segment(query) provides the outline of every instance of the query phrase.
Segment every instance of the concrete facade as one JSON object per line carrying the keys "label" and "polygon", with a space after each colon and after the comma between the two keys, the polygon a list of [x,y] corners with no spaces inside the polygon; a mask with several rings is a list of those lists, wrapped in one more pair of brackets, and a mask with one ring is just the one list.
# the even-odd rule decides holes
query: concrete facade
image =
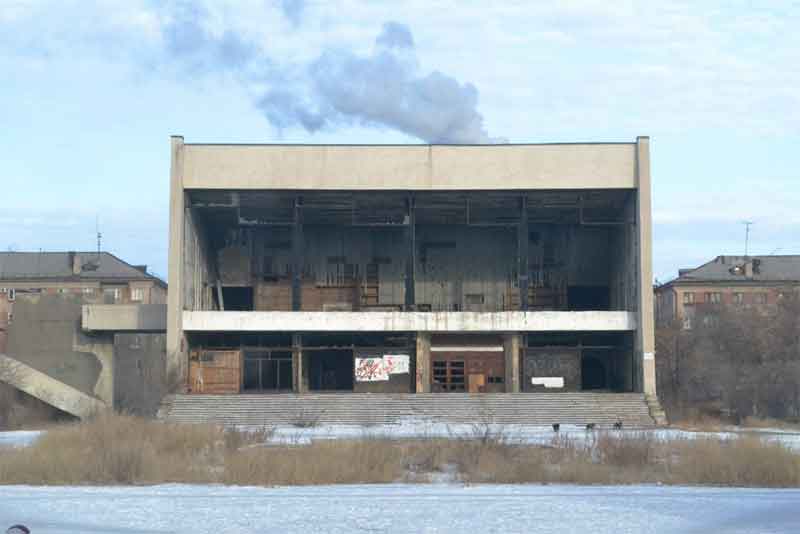
{"label": "concrete facade", "polygon": [[[413,391],[426,392],[443,372],[458,385],[462,371],[446,362],[431,369],[431,334],[499,335],[504,372],[480,378],[509,392],[525,391],[522,355],[528,347],[545,345],[552,336],[613,333],[623,336],[598,350],[609,350],[604,374],[620,369],[625,390],[655,395],[649,139],[642,136],[632,143],[464,146],[337,146],[185,144],[181,137],[172,137],[169,293],[167,312],[167,372],[186,379],[189,351],[211,347],[236,348],[252,336],[272,334],[263,350],[291,347],[295,392],[304,392],[310,383],[309,352],[350,351],[352,358],[369,347],[386,347],[385,354],[408,352],[414,367]],[[570,388],[581,389],[581,348],[564,363]],[[388,344],[395,333],[412,336],[394,351]],[[277,339],[282,334],[293,335],[291,343]],[[331,376],[342,371],[332,363]]]}

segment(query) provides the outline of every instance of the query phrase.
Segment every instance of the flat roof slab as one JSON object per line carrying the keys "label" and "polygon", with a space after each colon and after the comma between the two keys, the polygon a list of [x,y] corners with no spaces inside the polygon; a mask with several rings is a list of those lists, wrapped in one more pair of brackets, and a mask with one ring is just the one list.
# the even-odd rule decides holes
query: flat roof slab
{"label": "flat roof slab", "polygon": [[455,146],[451,145],[217,145],[183,144],[183,164],[182,180],[184,189],[355,190],[444,190],[607,189],[631,189],[636,187],[636,143],[516,145],[512,144]]}

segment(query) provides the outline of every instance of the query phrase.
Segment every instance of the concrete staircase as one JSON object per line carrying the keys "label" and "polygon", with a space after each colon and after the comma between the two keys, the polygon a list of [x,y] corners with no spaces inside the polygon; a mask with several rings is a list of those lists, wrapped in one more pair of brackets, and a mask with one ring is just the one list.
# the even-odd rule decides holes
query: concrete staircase
{"label": "concrete staircase", "polygon": [[101,400],[85,393],[21,362],[4,354],[0,354],[0,380],[40,400],[65,412],[83,419],[89,417],[106,408],[106,404]]}
{"label": "concrete staircase", "polygon": [[159,419],[178,423],[216,423],[228,425],[291,425],[304,426],[309,424],[360,425],[393,424],[411,420],[451,423],[489,422],[503,424],[548,425],[555,423],[567,425],[582,425],[593,423],[598,427],[609,427],[621,420],[626,428],[652,427],[655,423],[643,394],[633,393],[531,393],[509,394],[367,394],[345,393],[341,394],[318,394],[172,395],[165,398],[159,411]]}

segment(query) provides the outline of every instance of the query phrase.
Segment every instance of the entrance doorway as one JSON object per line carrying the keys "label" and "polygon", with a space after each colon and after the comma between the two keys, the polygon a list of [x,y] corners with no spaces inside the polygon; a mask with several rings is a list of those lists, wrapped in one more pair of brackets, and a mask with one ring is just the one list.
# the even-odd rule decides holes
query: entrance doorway
{"label": "entrance doorway", "polygon": [[271,391],[291,391],[293,386],[292,375],[292,354],[288,351],[280,351],[252,350],[244,352],[243,385],[242,389],[246,392]]}
{"label": "entrance doorway", "polygon": [[582,390],[589,390],[606,389],[609,387],[607,381],[607,371],[605,363],[598,358],[593,356],[588,356],[584,355],[581,364],[581,368]]}
{"label": "entrance doorway", "polygon": [[309,356],[309,389],[313,391],[352,391],[354,386],[354,359],[352,350],[311,350],[307,352]]}

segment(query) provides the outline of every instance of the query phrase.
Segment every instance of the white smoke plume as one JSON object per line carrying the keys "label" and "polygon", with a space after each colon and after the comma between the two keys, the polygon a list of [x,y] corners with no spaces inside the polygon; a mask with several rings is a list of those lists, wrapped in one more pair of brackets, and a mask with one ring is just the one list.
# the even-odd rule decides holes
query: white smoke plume
{"label": "white smoke plume", "polygon": [[386,22],[376,40],[371,55],[361,56],[345,50],[327,50],[305,67],[301,87],[269,89],[256,104],[277,128],[301,126],[310,132],[355,122],[367,125],[388,127],[432,143],[474,144],[504,142],[504,140],[490,137],[484,127],[482,115],[477,111],[478,91],[472,84],[462,83],[438,71],[425,74],[420,73],[412,34],[407,26],[396,22]]}

